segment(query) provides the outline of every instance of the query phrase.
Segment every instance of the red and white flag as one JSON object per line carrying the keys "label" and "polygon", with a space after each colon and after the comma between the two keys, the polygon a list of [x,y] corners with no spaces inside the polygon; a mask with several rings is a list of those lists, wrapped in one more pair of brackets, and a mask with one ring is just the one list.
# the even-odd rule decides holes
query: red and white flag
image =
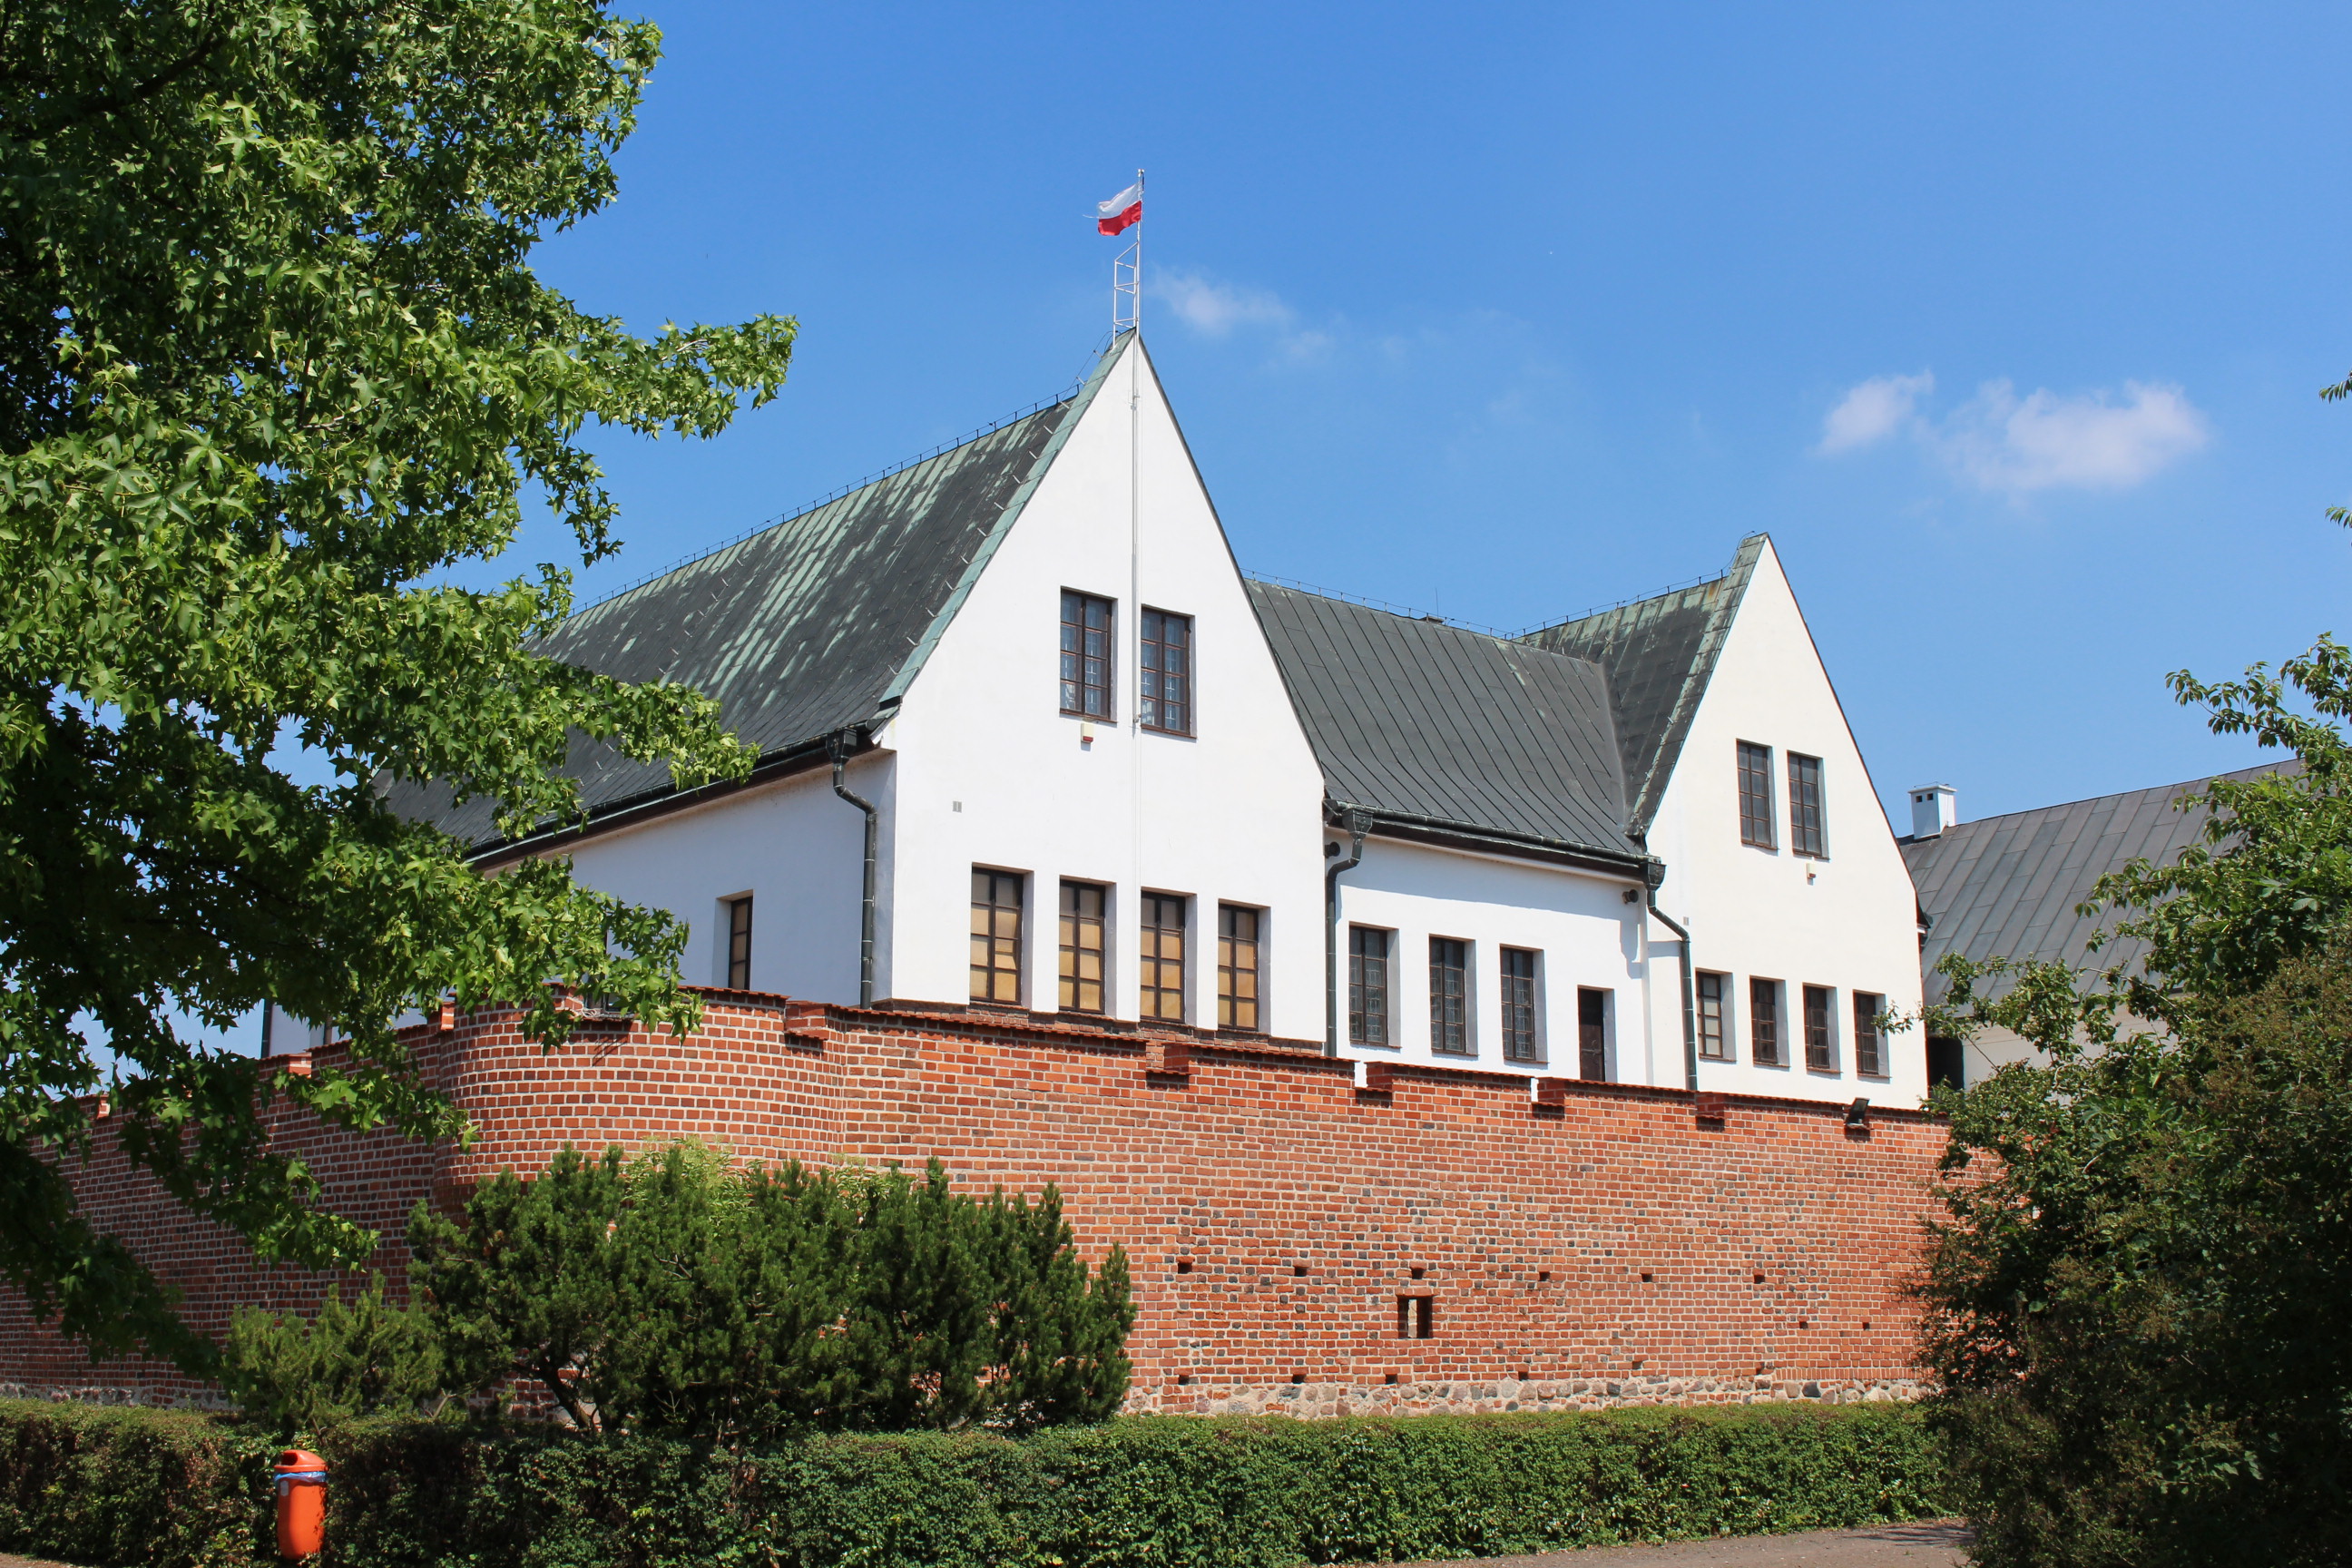
{"label": "red and white flag", "polygon": [[1102,236],[1117,236],[1140,221],[1142,214],[1142,186],[1139,182],[1097,205],[1097,229]]}

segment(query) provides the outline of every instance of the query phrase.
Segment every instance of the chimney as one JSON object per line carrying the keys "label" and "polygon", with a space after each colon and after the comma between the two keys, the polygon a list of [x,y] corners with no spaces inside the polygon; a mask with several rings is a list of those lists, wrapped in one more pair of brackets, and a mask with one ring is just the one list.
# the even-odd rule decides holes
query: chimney
{"label": "chimney", "polygon": [[1910,793],[1913,822],[1912,836],[1915,839],[1937,837],[1946,829],[1958,824],[1956,795],[1952,787],[1942,783],[1915,787]]}

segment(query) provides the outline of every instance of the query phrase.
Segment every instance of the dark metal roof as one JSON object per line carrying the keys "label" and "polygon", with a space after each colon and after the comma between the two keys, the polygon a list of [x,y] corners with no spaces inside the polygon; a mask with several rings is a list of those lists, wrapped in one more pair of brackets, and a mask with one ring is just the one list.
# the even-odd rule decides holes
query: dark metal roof
{"label": "dark metal roof", "polygon": [[[878,708],[904,692],[1125,344],[1122,334],[1074,395],[896,472],[570,616],[540,645],[540,652],[628,681],[682,681],[719,700],[727,727],[772,758],[877,717]],[[563,770],[581,782],[583,801],[593,816],[671,791],[667,765],[635,763],[606,745],[577,740]],[[453,809],[447,786],[399,784],[388,793],[395,810],[427,820],[479,848],[496,842],[492,803],[477,799]]]}
{"label": "dark metal roof", "polygon": [[[1929,1002],[1942,1001],[1948,987],[1933,967],[1948,952],[1974,958],[2040,959],[2078,966],[2136,968],[2145,956],[2146,943],[2120,939],[2090,954],[2085,944],[2095,931],[2115,924],[2115,916],[2096,919],[2076,913],[2100,877],[2139,857],[2164,865],[2202,835],[2210,813],[2201,807],[2182,809],[2175,802],[2205,787],[2202,780],[2090,799],[1959,824],[1936,837],[1899,840],[1929,925],[1922,952]],[[2284,770],[2281,764],[2269,764],[2220,776],[2245,780]]]}
{"label": "dark metal roof", "polygon": [[1623,781],[1606,678],[1597,665],[1515,642],[1255,581],[1249,589],[1334,804],[1635,859],[1643,852],[1627,835]]}
{"label": "dark metal roof", "polygon": [[1541,648],[1596,663],[1606,672],[1624,776],[1629,782],[1629,816],[1634,831],[1644,831],[1654,816],[1764,543],[1764,535],[1745,538],[1725,575],[1528,634],[1521,639]]}

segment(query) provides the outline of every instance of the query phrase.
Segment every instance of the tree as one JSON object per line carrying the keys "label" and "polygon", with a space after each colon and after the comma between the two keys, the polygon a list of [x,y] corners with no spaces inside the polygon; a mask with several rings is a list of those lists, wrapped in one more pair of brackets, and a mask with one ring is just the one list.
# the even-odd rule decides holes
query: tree
{"label": "tree", "polygon": [[1959,1483],[1987,1568],[2335,1563],[2352,1524],[2352,754],[2338,722],[2352,715],[2352,652],[2325,637],[2308,653],[2224,684],[2171,676],[2179,700],[2205,707],[2210,728],[2293,750],[2296,765],[2252,780],[2216,779],[2187,802],[2210,810],[2204,835],[2168,866],[2137,859],[2097,887],[2117,931],[2148,943],[2142,971],[1947,959],[1942,1030],[2003,1026],[2040,1047],[2047,1064],[2012,1064],[1940,1104],[1953,1118],[1922,1294],[1923,1356],[1942,1384],[1930,1411],[1951,1442]]}
{"label": "tree", "polygon": [[331,1287],[319,1312],[308,1320],[280,1316],[247,1306],[235,1315],[224,1350],[223,1384],[247,1417],[266,1419],[288,1437],[358,1415],[414,1411],[439,1394],[446,1382],[440,1347],[423,1311],[386,1301],[382,1276],[372,1276],[367,1289],[346,1307],[339,1284]]}
{"label": "tree", "polygon": [[[614,552],[614,505],[580,437],[587,424],[707,437],[780,388],[794,326],[773,318],[637,337],[539,284],[527,263],[534,241],[604,206],[659,35],[589,0],[30,0],[0,8],[0,1273],[100,1354],[146,1347],[209,1371],[213,1348],[177,1323],[168,1290],[76,1209],[56,1161],[88,1146],[100,1036],[121,1062],[111,1103],[128,1151],[189,1209],[244,1234],[262,1258],[315,1268],[354,1265],[373,1238],[322,1209],[300,1159],[265,1144],[256,1106],[278,1094],[347,1126],[455,1136],[462,1121],[415,1079],[387,1025],[405,1007],[512,1003],[551,1044],[566,1030],[551,982],[616,998],[651,1024],[685,1027],[696,1014],[675,973],[685,933],[673,919],[576,888],[561,859],[535,858],[486,879],[448,837],[384,808],[385,782],[425,779],[492,805],[506,832],[578,815],[577,793],[555,770],[576,742],[669,763],[680,784],[739,775],[751,763],[706,698],[673,685],[629,686],[536,656],[531,642],[568,612],[568,577],[551,565],[488,593],[449,585],[446,567],[499,554],[515,536],[526,490],[543,496],[591,563]],[[350,1037],[350,1067],[299,1078],[193,1041],[177,1016],[224,1027],[268,998]],[[298,786],[282,762],[295,742],[331,760],[336,784]]]}
{"label": "tree", "polygon": [[707,1149],[677,1143],[628,1164],[615,1147],[593,1163],[569,1148],[530,1182],[505,1171],[468,1199],[464,1225],[420,1206],[411,1222],[412,1279],[443,1342],[453,1390],[473,1392],[524,1377],[583,1430],[656,1429],[742,1442],[816,1430],[902,1430],[984,1425],[1013,1430],[1108,1416],[1123,1399],[1130,1373],[1122,1342],[1134,1319],[1124,1253],[1116,1245],[1090,1274],[1051,1185],[1034,1205],[1023,1195],[960,1196],[937,1160],[919,1183],[898,1171],[730,1170]]}

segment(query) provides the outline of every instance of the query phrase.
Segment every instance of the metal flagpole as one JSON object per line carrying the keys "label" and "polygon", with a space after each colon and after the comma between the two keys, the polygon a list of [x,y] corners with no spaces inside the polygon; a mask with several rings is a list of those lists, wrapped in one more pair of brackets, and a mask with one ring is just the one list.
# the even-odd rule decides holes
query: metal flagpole
{"label": "metal flagpole", "polygon": [[[1115,258],[1113,279],[1113,332],[1139,328],[1139,276],[1143,217],[1139,216],[1134,227],[1134,237],[1129,246]],[[1139,204],[1143,198],[1144,171],[1139,168],[1135,187]],[[1125,311],[1121,307],[1121,295],[1127,296]]]}

